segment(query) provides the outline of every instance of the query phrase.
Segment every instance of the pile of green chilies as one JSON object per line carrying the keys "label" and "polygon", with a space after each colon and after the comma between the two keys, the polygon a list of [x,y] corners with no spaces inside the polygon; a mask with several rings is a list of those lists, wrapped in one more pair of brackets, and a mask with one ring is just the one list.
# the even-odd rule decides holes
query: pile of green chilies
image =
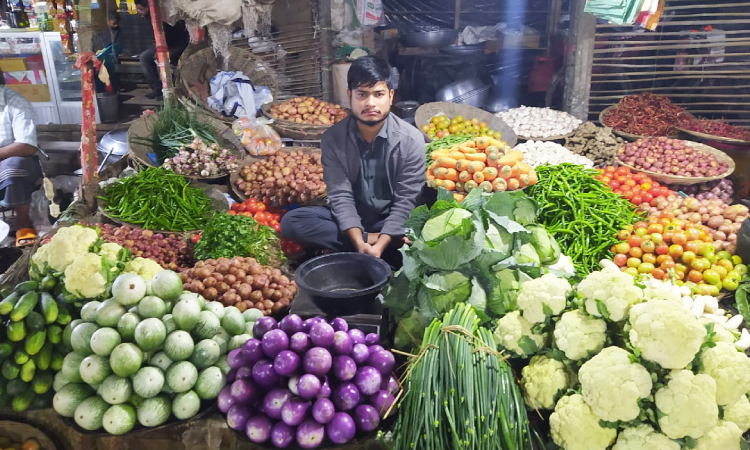
{"label": "pile of green chilies", "polygon": [[593,178],[598,172],[593,169],[586,169],[582,166],[567,163],[558,165],[536,167],[539,182],[527,189],[527,194],[540,205],[540,213],[537,220],[556,238],[563,252],[571,258],[578,274],[585,275],[598,268],[601,260],[611,256],[610,248],[618,242],[617,235],[618,231],[640,219],[635,206],[627,200],[614,193],[607,185]]}
{"label": "pile of green chilies", "polygon": [[104,212],[111,217],[132,224],[141,226],[145,229],[169,231],[189,231],[201,229],[205,226],[212,212],[212,205],[203,190],[191,186],[188,179],[171,171],[160,168],[148,168],[136,174],[122,179],[114,183],[104,187],[99,198],[104,201]]}
{"label": "pile of green chilies", "polygon": [[532,448],[530,430],[524,402],[520,389],[514,380],[512,371],[496,351],[496,343],[490,331],[479,327],[479,320],[472,306],[459,304],[444,316],[442,322],[436,319],[426,330],[421,351],[412,361],[404,376],[405,394],[400,404],[394,432],[395,448],[429,450],[459,449],[476,450],[524,450]]}

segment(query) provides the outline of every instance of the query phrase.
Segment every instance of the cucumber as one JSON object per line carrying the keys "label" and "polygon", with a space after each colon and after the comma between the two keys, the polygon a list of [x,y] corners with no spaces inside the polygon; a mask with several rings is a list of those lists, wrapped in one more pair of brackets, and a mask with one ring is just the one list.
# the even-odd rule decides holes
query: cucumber
{"label": "cucumber", "polygon": [[42,348],[46,341],[46,330],[42,329],[42,330],[32,334],[26,338],[24,347],[26,352],[30,355],[36,355]]}
{"label": "cucumber", "polygon": [[14,397],[18,395],[24,391],[28,389],[28,383],[23,382],[20,378],[16,378],[16,379],[9,381],[6,388],[7,394]]}
{"label": "cucumber", "polygon": [[0,298],[4,299],[13,293],[12,289],[11,289],[7,286],[2,286],[4,287],[0,288]]}
{"label": "cucumber", "polygon": [[35,291],[31,291],[22,295],[22,296],[16,304],[10,314],[11,321],[18,322],[24,319],[35,307],[39,300],[39,296]]}
{"label": "cucumber", "polygon": [[20,375],[22,381],[27,382],[31,382],[33,379],[36,372],[36,366],[33,360],[31,359],[21,366]]}
{"label": "cucumber", "polygon": [[72,321],[72,317],[70,313],[67,308],[63,305],[58,303],[58,316],[56,322],[61,325],[67,325]]}
{"label": "cucumber", "polygon": [[57,279],[50,275],[48,275],[43,278],[39,284],[39,289],[40,289],[46,292],[52,291],[55,287],[57,283]]}
{"label": "cucumber", "polygon": [[19,293],[24,294],[37,289],[39,285],[37,281],[26,281],[17,284],[14,288],[14,291]]}
{"label": "cucumber", "polygon": [[40,302],[41,300],[42,313],[46,324],[52,324],[57,320],[59,312],[59,308],[57,303],[51,295],[45,292],[42,292]]}
{"label": "cucumber", "polygon": [[19,342],[25,338],[27,333],[26,326],[24,322],[11,322],[8,323],[6,332],[9,339],[14,342]]}
{"label": "cucumber", "polygon": [[20,348],[15,351],[14,356],[14,362],[20,366],[21,365],[25,364],[30,358],[27,352],[26,352],[22,349]]}
{"label": "cucumber", "polygon": [[0,344],[0,361],[2,361],[9,357],[13,352],[14,346],[12,343],[8,342],[3,342],[1,343]]}
{"label": "cucumber", "polygon": [[47,328],[47,337],[49,341],[53,344],[57,344],[61,342],[62,338],[63,331],[61,327],[56,325],[52,325]]}
{"label": "cucumber", "polygon": [[37,313],[39,312],[31,311],[24,320],[30,333],[34,333],[41,330],[45,329],[45,321],[41,314]]}
{"label": "cucumber", "polygon": [[17,396],[13,398],[11,405],[13,410],[17,412],[22,412],[28,409],[35,396],[33,390],[26,390]]}
{"label": "cucumber", "polygon": [[6,315],[10,314],[13,308],[20,298],[21,298],[22,294],[18,292],[13,292],[12,294],[4,298],[0,303],[0,315]]}
{"label": "cucumber", "polygon": [[8,359],[9,360],[4,361],[0,370],[3,376],[7,380],[13,380],[17,378],[20,372],[20,366],[14,362]]}
{"label": "cucumber", "polygon": [[43,394],[49,391],[52,387],[54,377],[51,372],[45,371],[37,374],[32,381],[32,387],[33,391],[37,394]]}
{"label": "cucumber", "polygon": [[50,342],[46,342],[43,346],[41,350],[36,354],[34,358],[37,368],[41,370],[46,370],[50,367],[52,359],[53,350],[53,346]]}

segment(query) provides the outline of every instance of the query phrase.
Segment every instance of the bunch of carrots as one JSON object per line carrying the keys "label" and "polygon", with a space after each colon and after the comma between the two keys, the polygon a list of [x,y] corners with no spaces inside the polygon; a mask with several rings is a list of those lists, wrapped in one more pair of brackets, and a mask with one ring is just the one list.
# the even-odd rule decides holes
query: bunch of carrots
{"label": "bunch of carrots", "polygon": [[486,136],[480,136],[449,148],[436,150],[431,153],[432,164],[428,167],[426,176],[428,186],[432,188],[438,188],[442,187],[449,191],[454,191],[454,195],[460,202],[466,194],[474,189],[480,189],[488,193],[499,191],[514,190],[520,189],[534,184],[538,181],[537,174],[531,166],[523,162],[523,152],[511,150],[506,143]]}

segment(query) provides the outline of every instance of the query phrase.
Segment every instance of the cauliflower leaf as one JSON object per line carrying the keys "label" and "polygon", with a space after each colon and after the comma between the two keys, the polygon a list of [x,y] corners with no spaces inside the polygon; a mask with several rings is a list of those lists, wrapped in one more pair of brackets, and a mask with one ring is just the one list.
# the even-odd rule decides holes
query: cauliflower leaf
{"label": "cauliflower leaf", "polygon": [[629,338],[632,345],[645,359],[655,362],[665,369],[680,369],[685,367],[693,360],[700,349],[707,335],[707,330],[690,311],[684,308],[680,303],[667,300],[652,300],[633,306],[630,312],[630,325]]}
{"label": "cauliflower leaf", "polygon": [[556,325],[553,333],[556,345],[560,350],[564,352],[566,358],[575,361],[588,358],[592,355],[598,353],[603,348],[606,341],[606,334],[607,326],[604,320],[592,317],[581,310],[577,310],[564,313]]}
{"label": "cauliflower leaf", "polygon": [[607,422],[628,422],[637,418],[640,414],[639,400],[649,396],[652,388],[652,379],[647,369],[641,365],[631,360],[631,354],[625,350],[617,347],[607,347],[581,366],[578,375],[581,386],[582,396],[589,405],[596,416]]}
{"label": "cauliflower leaf", "polygon": [[718,423],[719,411],[716,401],[716,383],[710,376],[702,374],[694,375],[691,371],[685,370],[672,372],[671,378],[666,386],[659,389],[655,395],[655,405],[659,413],[658,423],[662,432],[672,439],[680,439],[688,436],[694,439],[698,439],[711,429]]}
{"label": "cauliflower leaf", "polygon": [[617,434],[615,429],[601,427],[599,417],[596,416],[580,394],[574,394],[560,399],[555,407],[555,411],[551,414],[549,419],[551,436],[555,444],[567,450],[604,450],[615,441]]}

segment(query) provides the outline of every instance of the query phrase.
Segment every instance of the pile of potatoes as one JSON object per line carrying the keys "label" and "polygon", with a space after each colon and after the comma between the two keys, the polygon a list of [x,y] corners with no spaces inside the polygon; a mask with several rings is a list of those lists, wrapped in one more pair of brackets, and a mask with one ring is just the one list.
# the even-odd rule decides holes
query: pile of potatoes
{"label": "pile of potatoes", "polygon": [[346,118],[349,113],[339,105],[316,99],[312,97],[298,97],[273,105],[270,109],[271,115],[275,118],[302,124],[319,125],[332,125]]}

